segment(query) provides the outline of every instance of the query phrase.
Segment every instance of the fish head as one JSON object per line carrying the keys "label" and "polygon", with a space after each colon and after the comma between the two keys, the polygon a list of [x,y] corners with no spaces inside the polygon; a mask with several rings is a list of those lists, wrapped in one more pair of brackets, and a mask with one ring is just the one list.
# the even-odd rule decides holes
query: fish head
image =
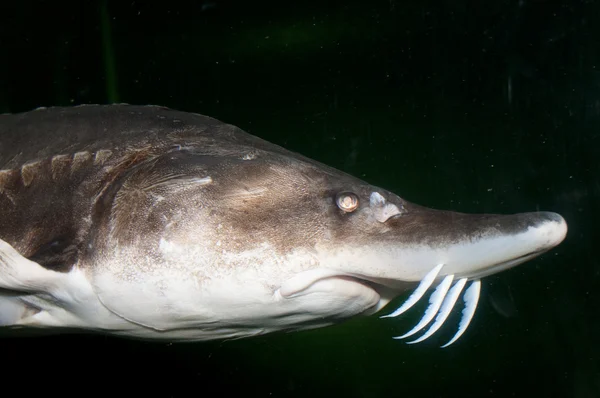
{"label": "fish head", "polygon": [[366,184],[357,184],[339,189],[330,199],[332,212],[330,228],[332,239],[329,244],[323,244],[331,254],[330,261],[335,262],[349,272],[355,272],[369,279],[415,282],[421,281],[435,265],[444,264],[443,269],[438,276],[452,275],[457,278],[477,279],[503,271],[525,262],[555,247],[563,241],[567,232],[567,225],[563,217],[557,213],[540,211],[511,214],[471,214],[453,211],[433,209],[412,203],[382,188]]}
{"label": "fish head", "polygon": [[[179,150],[160,157],[130,173],[122,185],[112,206],[111,231],[122,241],[130,238],[158,247],[180,247],[179,254],[186,253],[185,262],[192,263],[230,261],[226,266],[242,266],[244,262],[259,264],[274,262],[282,269],[303,270],[309,267],[324,267],[390,286],[421,281],[436,265],[445,264],[437,277],[452,275],[457,278],[476,279],[503,271],[536,257],[561,243],[566,236],[567,225],[563,217],[554,212],[529,212],[514,214],[470,214],[429,208],[412,203],[389,191],[337,170],[300,156],[254,150],[251,157],[241,150],[232,155],[212,156]],[[175,255],[166,258],[162,251],[163,261],[184,261]],[[144,253],[154,250],[146,247]]]}
{"label": "fish head", "polygon": [[[452,343],[463,333],[470,320],[479,296],[480,278],[503,271],[534,258],[560,244],[566,236],[567,225],[563,217],[554,212],[527,212],[515,214],[470,214],[429,208],[409,202],[394,193],[333,168],[288,152],[245,147],[234,149],[230,147],[226,153],[210,153],[179,149],[160,156],[128,173],[111,203],[104,236],[114,235],[104,242],[105,252],[121,251],[111,262],[122,272],[133,272],[123,279],[137,278],[141,264],[169,271],[169,279],[161,277],[160,283],[172,282],[176,272],[201,286],[204,282],[226,281],[218,288],[229,296],[252,296],[251,303],[244,302],[244,308],[270,300],[249,291],[259,284],[280,297],[289,298],[324,280],[352,281],[364,287],[376,299],[364,313],[376,313],[408,288],[419,285],[406,303],[389,316],[397,316],[412,306],[435,283],[439,283],[431,299],[432,307],[412,334],[440,313],[439,320],[423,339],[441,325],[467,282],[472,282],[463,295],[467,304],[466,317]],[[333,305],[344,313],[344,301],[340,300],[321,302],[318,312],[314,308],[304,311],[310,319],[321,319],[321,311]],[[261,309],[256,315],[264,325],[267,310]],[[276,323],[283,319],[279,314],[270,316]],[[245,291],[230,292],[233,285]],[[130,262],[132,267],[123,267],[124,262]]]}

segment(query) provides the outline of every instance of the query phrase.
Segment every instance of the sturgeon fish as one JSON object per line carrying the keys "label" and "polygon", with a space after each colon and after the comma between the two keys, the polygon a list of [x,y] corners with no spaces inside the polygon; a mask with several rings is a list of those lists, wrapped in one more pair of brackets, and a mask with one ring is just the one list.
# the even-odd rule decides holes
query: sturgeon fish
{"label": "sturgeon fish", "polygon": [[[427,208],[410,202],[389,191],[261,139],[211,117],[161,107],[120,104],[41,108],[27,112],[0,115],[0,329],[23,336],[23,331],[100,333],[127,338],[176,342],[245,338],[275,332],[305,330],[333,325],[357,316],[398,317],[429,294],[424,316],[411,331],[394,338],[403,339],[422,333],[408,343],[422,342],[441,328],[462,296],[464,305],[457,331],[444,347],[453,343],[466,331],[477,306],[483,278],[521,264],[559,245],[567,234],[567,223],[554,212],[529,212],[517,214],[468,214]],[[395,311],[384,311],[389,302],[406,294],[408,299]]]}

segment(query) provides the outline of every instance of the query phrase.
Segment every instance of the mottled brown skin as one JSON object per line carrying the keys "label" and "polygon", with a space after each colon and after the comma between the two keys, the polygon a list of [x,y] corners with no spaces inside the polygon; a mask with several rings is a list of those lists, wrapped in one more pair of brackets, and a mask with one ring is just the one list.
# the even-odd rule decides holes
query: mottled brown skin
{"label": "mottled brown skin", "polygon": [[[233,249],[269,240],[284,254],[300,242],[307,247],[326,236],[333,241],[364,244],[366,235],[381,241],[392,240],[397,244],[420,242],[435,246],[487,233],[514,233],[540,221],[540,214],[523,214],[513,218],[491,215],[471,215],[427,209],[405,201],[392,193],[382,190],[390,201],[403,209],[403,214],[381,225],[365,223],[364,214],[359,211],[344,214],[334,203],[336,193],[344,190],[356,193],[359,198],[359,210],[366,205],[373,187],[360,180],[250,135],[235,127],[204,116],[151,106],[110,105],[42,109],[22,114],[0,116],[0,236],[25,256],[49,268],[64,271],[85,258],[89,243],[94,249],[112,242],[144,244],[148,252],[152,252],[165,227],[166,220],[159,218],[174,208],[172,200],[156,204],[156,196],[177,195],[172,199],[187,205],[179,210],[193,218],[194,208],[211,208],[217,218],[226,222],[230,235],[243,240],[226,242]],[[209,176],[213,182],[200,194],[189,179]],[[262,193],[251,194],[258,187],[265,189]],[[181,195],[189,187],[189,196]],[[138,241],[144,235],[144,243]]]}
{"label": "mottled brown skin", "polygon": [[[226,165],[229,155],[233,161],[230,166],[240,161],[238,155],[268,149],[282,154],[286,151],[247,134],[235,127],[204,116],[173,111],[165,108],[145,106],[119,106],[115,105],[41,109],[22,114],[0,116],[0,203],[1,213],[0,236],[24,255],[46,266],[59,270],[68,270],[84,251],[84,245],[93,226],[108,221],[102,218],[112,213],[109,219],[116,223],[116,232],[121,240],[133,239],[141,231],[130,229],[138,208],[144,208],[144,194],[150,186],[160,192],[161,186],[154,181],[152,175],[158,165],[166,163],[175,170],[188,174]],[[182,185],[186,177],[170,179],[160,175],[155,177],[167,188]],[[168,160],[169,153],[174,153],[178,161]]]}

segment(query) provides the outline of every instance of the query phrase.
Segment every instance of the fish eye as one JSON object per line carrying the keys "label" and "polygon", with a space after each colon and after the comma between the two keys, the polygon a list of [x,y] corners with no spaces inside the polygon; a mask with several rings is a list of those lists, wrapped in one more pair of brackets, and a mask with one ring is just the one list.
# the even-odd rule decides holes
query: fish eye
{"label": "fish eye", "polygon": [[336,204],[342,211],[347,212],[351,212],[355,211],[358,207],[359,203],[358,197],[356,194],[349,192],[342,192],[337,194],[336,199]]}

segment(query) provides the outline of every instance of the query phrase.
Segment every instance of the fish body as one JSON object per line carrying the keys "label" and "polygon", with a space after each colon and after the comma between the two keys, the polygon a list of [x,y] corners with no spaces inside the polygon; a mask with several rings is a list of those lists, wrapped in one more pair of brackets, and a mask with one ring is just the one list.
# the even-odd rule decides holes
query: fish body
{"label": "fish body", "polygon": [[85,105],[73,107],[42,108],[25,113],[0,115],[0,329],[21,332],[24,328],[45,332],[69,331],[94,332],[124,337],[177,342],[240,338],[282,331],[295,331],[328,326],[354,317],[382,313],[387,304],[410,289],[415,289],[404,305],[381,316],[385,318],[398,316],[430,292],[430,304],[421,322],[401,339],[415,334],[430,325],[420,342],[439,330],[461,295],[466,305],[459,330],[449,344],[464,333],[476,308],[482,278],[525,262],[561,244],[568,230],[564,218],[550,211],[507,215],[469,214],[431,209],[412,203],[387,190],[273,144],[213,118],[157,106],[113,105]]}

